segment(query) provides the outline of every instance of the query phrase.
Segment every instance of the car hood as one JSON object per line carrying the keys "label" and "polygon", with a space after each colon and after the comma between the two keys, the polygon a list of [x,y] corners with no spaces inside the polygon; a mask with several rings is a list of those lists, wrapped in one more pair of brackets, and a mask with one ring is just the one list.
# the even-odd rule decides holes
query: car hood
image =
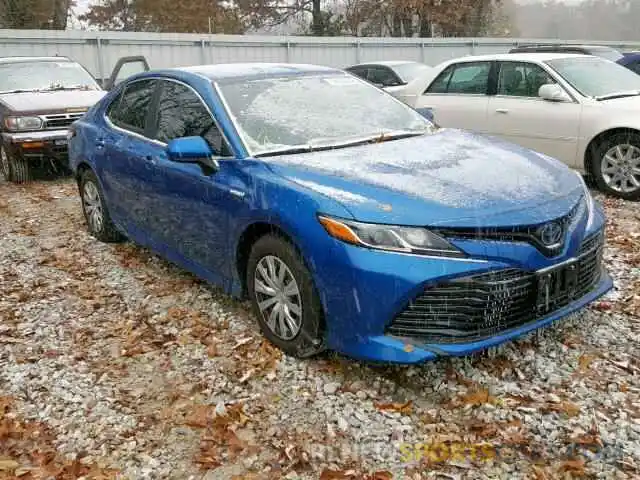
{"label": "car hood", "polygon": [[268,163],[274,172],[300,185],[339,202],[350,211],[355,219],[368,222],[410,225],[452,226],[502,226],[540,223],[567,213],[583,193],[583,185],[578,176],[562,163],[549,157],[488,136],[452,129],[441,129],[433,134],[376,144],[310,153],[269,157]]}
{"label": "car hood", "polygon": [[87,109],[99,101],[107,92],[100,90],[73,90],[71,91],[32,92],[5,94],[0,95],[0,102],[13,112],[23,114],[28,113],[32,114],[37,113],[54,113],[74,109]]}

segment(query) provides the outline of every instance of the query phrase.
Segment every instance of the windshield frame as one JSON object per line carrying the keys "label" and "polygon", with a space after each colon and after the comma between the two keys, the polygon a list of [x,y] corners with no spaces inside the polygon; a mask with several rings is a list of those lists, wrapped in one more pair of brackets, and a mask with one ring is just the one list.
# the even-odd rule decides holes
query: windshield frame
{"label": "windshield frame", "polygon": [[[49,59],[45,60],[39,59],[28,59],[17,61],[12,61],[0,63],[0,68],[5,67],[9,68],[16,65],[33,64],[65,63],[72,65],[85,73],[93,83],[90,87],[95,87],[94,90],[103,91],[102,87],[93,75],[81,64],[72,60],[62,57],[59,59]],[[24,88],[27,92],[48,91],[50,90],[44,89]],[[4,90],[0,89],[0,94],[7,94],[13,90]]]}
{"label": "windshield frame", "polygon": [[[565,57],[556,58],[549,60],[545,60],[542,62],[551,72],[582,97],[594,100],[603,95],[607,95],[608,94],[596,95],[592,95],[585,92],[571,81],[554,66],[553,62],[559,61],[574,60],[578,62],[582,61],[584,62],[591,61],[595,58],[602,62],[612,64],[619,68],[627,70],[634,75],[634,72],[619,64],[598,56],[592,55],[583,55],[585,56]],[[611,93],[619,93],[617,92],[608,92]],[[640,78],[636,73],[635,75]]]}
{"label": "windshield frame", "polygon": [[[212,79],[211,84],[240,143],[249,158],[257,158],[261,160],[265,160],[271,156],[277,156],[277,153],[273,153],[257,151],[251,147],[245,136],[245,132],[240,126],[236,117],[221,89],[221,84],[228,82]],[[373,88],[385,95],[393,101],[414,112],[426,123],[424,124],[432,129],[437,128],[434,123],[406,104],[389,93],[383,90],[372,86],[369,82],[354,75],[349,76],[367,87]],[[292,74],[276,74],[263,77],[264,79],[312,77],[328,73],[326,72],[318,71],[308,72],[309,73],[290,75]],[[229,83],[233,83],[254,80],[258,80],[261,78],[234,77],[236,78],[226,79]],[[351,148],[350,142],[344,140],[340,141],[336,139],[336,144],[335,148]],[[329,73],[339,76],[342,72],[338,70]],[[292,148],[299,147],[303,147],[304,145],[290,146]],[[344,142],[346,145],[339,145]],[[424,133],[428,132],[427,128]]]}

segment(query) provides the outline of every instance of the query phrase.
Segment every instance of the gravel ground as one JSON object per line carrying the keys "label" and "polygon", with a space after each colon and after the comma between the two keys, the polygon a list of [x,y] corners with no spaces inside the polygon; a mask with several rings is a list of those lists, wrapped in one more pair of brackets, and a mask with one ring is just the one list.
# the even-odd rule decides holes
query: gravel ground
{"label": "gravel ground", "polygon": [[550,328],[485,354],[462,359],[447,359],[415,367],[370,366],[330,354],[304,361],[288,358],[262,340],[246,304],[239,303],[143,249],[130,244],[104,245],[87,235],[74,182],[68,179],[22,185],[0,184],[0,478],[259,479],[334,479],[507,478],[640,478],[640,208],[637,204],[606,199],[605,204],[610,220],[605,258],[617,288],[606,299]]}

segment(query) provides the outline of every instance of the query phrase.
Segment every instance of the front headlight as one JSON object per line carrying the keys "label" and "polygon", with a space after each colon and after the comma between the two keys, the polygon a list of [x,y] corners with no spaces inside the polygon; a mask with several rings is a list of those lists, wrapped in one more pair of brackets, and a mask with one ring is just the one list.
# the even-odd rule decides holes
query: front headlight
{"label": "front headlight", "polygon": [[41,118],[37,117],[32,117],[27,116],[23,117],[7,117],[5,120],[5,125],[9,130],[16,131],[38,130],[42,128],[43,122]]}
{"label": "front headlight", "polygon": [[465,254],[443,238],[424,228],[374,224],[343,220],[320,215],[318,219],[325,229],[332,237],[351,244],[374,249],[416,254],[451,257],[465,257]]}
{"label": "front headlight", "polygon": [[581,173],[576,171],[576,173],[580,180],[582,184],[586,201],[586,206],[588,214],[587,224],[585,230],[588,231],[592,226],[594,220],[594,216],[595,206],[593,197]]}

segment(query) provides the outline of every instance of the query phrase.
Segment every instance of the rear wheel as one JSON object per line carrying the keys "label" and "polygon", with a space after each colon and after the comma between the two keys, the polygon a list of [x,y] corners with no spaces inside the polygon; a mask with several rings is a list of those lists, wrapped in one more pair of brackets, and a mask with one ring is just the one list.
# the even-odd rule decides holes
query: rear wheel
{"label": "rear wheel", "polygon": [[4,146],[0,146],[0,169],[3,176],[9,181],[16,183],[25,183],[31,180],[31,171],[29,163],[23,158],[11,154]]}
{"label": "rear wheel", "polygon": [[87,226],[90,233],[99,240],[105,242],[118,242],[124,240],[123,236],[116,228],[111,219],[97,178],[93,172],[87,169],[80,175],[79,187],[83,211]]}
{"label": "rear wheel", "polygon": [[619,133],[610,136],[601,142],[592,158],[592,172],[598,188],[606,193],[628,200],[636,200],[640,198],[640,134],[635,132]]}
{"label": "rear wheel", "polygon": [[279,236],[270,234],[262,237],[254,244],[249,257],[246,275],[249,295],[262,332],[270,341],[288,354],[301,358],[312,356],[324,350],[324,327],[322,307],[310,274],[297,250],[285,239]]}

